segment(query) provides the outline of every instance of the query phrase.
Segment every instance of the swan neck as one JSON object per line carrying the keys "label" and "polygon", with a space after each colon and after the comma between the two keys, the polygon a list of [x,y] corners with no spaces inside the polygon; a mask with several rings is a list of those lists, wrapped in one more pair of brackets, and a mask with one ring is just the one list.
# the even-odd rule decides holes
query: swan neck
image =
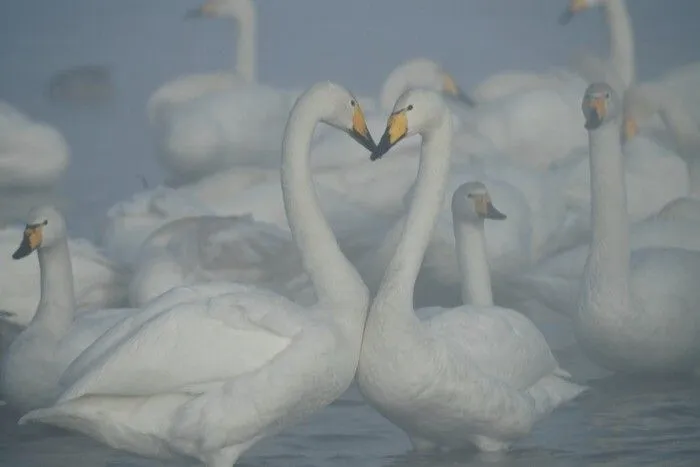
{"label": "swan neck", "polygon": [[[365,299],[362,320],[363,325],[367,309],[368,292],[360,276],[341,251],[334,235],[321,210],[311,175],[310,164],[310,147],[314,131],[323,114],[321,108],[324,96],[310,92],[301,96],[292,110],[287,125],[283,142],[283,159],[281,173],[281,184],[286,214],[293,238],[299,249],[305,269],[313,283],[320,303],[331,305],[349,305]],[[345,316],[345,319],[353,319],[357,317]]]}
{"label": "swan neck", "polygon": [[446,183],[450,167],[451,145],[451,118],[446,112],[438,126],[422,134],[421,157],[412,202],[404,226],[401,238],[385,273],[372,307],[395,310],[411,310],[410,314],[414,320],[413,307],[413,295],[415,283],[428,245],[442,207],[446,188]]}
{"label": "swan neck", "polygon": [[585,290],[588,311],[604,315],[614,312],[623,313],[629,309],[628,277],[630,256],[629,239],[629,225],[626,204],[626,192],[624,180],[623,157],[619,137],[620,125],[610,122],[589,134],[592,229],[591,245],[585,271]]}
{"label": "swan neck", "polygon": [[484,221],[472,222],[465,221],[454,218],[453,222],[455,234],[457,257],[461,278],[461,296],[463,304],[467,304],[479,306],[493,306],[493,299],[490,272],[487,255],[484,228]]}
{"label": "swan neck", "polygon": [[250,1],[243,2],[243,4],[236,15],[238,30],[236,45],[236,74],[240,76],[251,84],[257,82],[257,17],[254,5]]}
{"label": "swan neck", "polygon": [[605,3],[604,11],[610,34],[610,60],[626,88],[630,86],[635,80],[635,58],[634,35],[632,24],[626,5],[625,0],[610,0]]}
{"label": "swan neck", "polygon": [[37,250],[40,270],[40,298],[37,310],[31,324],[44,324],[57,333],[63,333],[68,329],[73,321],[75,310],[75,303],[72,267],[66,238],[51,246],[43,247]]}

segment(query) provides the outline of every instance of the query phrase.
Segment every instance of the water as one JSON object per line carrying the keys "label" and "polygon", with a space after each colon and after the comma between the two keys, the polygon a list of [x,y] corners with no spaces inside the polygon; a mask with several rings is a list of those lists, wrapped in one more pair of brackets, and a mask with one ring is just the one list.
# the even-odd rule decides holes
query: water
{"label": "water", "polygon": [[[71,233],[94,239],[103,212],[115,202],[141,189],[140,175],[155,185],[162,177],[155,164],[144,109],[147,98],[157,86],[179,74],[226,68],[232,53],[231,27],[219,21],[182,24],[181,15],[199,0],[124,0],[117,2],[94,2],[90,0],[26,0],[4,3],[0,23],[0,96],[31,116],[56,126],[71,145],[73,161],[62,187]],[[376,95],[385,76],[402,60],[424,55],[442,62],[466,89],[495,72],[510,69],[536,70],[566,63],[572,51],[585,46],[599,52],[606,39],[600,15],[592,11],[563,30],[555,21],[566,0],[518,2],[511,0],[443,0],[429,3],[424,0],[356,0],[344,3],[321,0],[260,0],[260,76],[265,83],[296,89],[321,79],[335,79],[361,94]],[[407,436],[365,404],[355,388],[310,420],[254,447],[239,462],[249,466],[496,466],[500,467],[601,466],[696,466],[700,457],[700,383],[685,381],[643,381],[613,377],[591,383],[592,391],[540,423],[533,432],[499,460],[468,451],[423,457],[411,454]],[[37,425],[17,427],[18,414],[0,406],[0,467],[133,466],[181,465],[142,459],[106,448],[84,437]],[[656,77],[668,68],[700,59],[697,44],[700,4],[696,0],[630,0],[636,34],[639,73],[642,80]],[[50,106],[43,89],[55,71],[82,64],[105,64],[114,72],[115,102],[98,109],[64,109]]]}
{"label": "water", "polygon": [[[301,425],[289,429],[276,437],[263,441],[245,454],[238,462],[242,466],[299,467],[379,467],[445,467],[450,466],[531,467],[656,466],[671,467],[696,466],[700,457],[700,385],[697,381],[667,380],[646,381],[616,376],[592,382],[589,393],[559,410],[536,426],[532,434],[515,445],[511,452],[494,457],[469,451],[421,456],[411,453],[407,437],[363,402],[354,386],[340,399]],[[0,465],[16,467],[62,467],[85,466],[154,467],[168,465],[190,465],[185,462],[163,462],[139,458],[106,448],[84,437],[36,425],[17,427],[13,424],[14,415],[4,406],[0,411]]]}

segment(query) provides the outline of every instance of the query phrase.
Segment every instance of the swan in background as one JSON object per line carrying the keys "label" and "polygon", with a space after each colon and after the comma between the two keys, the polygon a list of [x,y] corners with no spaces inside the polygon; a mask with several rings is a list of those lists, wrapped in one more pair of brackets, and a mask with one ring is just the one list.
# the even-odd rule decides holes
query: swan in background
{"label": "swan in background", "polygon": [[16,260],[24,258],[36,250],[39,261],[41,294],[36,312],[27,326],[12,342],[3,356],[0,380],[0,392],[7,403],[25,411],[51,404],[60,393],[59,380],[61,375],[75,357],[93,342],[98,335],[104,332],[116,322],[129,316],[129,310],[112,309],[76,314],[72,267],[64,220],[60,213],[52,207],[41,207],[32,210],[19,247],[12,256]]}
{"label": "swan in background", "polygon": [[700,97],[697,90],[700,85],[700,60],[671,70],[663,75],[658,81],[661,82],[670,89],[684,101],[687,110],[691,113],[695,121],[700,121]]}
{"label": "swan in background", "polygon": [[[64,380],[69,386],[54,406],[28,413],[20,422],[39,421],[79,431],[116,448],[154,457],[190,456],[212,467],[230,467],[248,448],[333,402],[354,380],[369,301],[368,289],[338,247],[331,230],[322,213],[309,171],[310,144],[315,127],[322,121],[346,132],[367,148],[375,148],[356,98],[335,83],[317,83],[299,98],[292,111],[283,141],[282,186],[290,228],[318,297],[318,304],[305,309],[278,295],[252,287],[212,284],[198,286],[202,293],[191,302],[154,314],[149,310],[179,289],[164,294],[133,320],[122,324],[89,347],[67,371]],[[145,377],[155,372],[169,375],[165,378]]]}
{"label": "swan in background", "polygon": [[256,10],[252,0],[207,0],[199,7],[191,10],[186,14],[186,18],[219,17],[232,19],[236,21],[238,36],[236,40],[236,62],[234,72],[221,72],[198,74],[181,77],[167,83],[159,88],[150,98],[147,105],[147,112],[151,123],[155,123],[160,117],[161,113],[169,111],[169,106],[185,103],[210,92],[222,91],[238,86],[245,86],[257,82],[257,33]]}
{"label": "swan in background", "polygon": [[308,278],[303,272],[300,255],[289,233],[269,224],[255,221],[251,215],[243,216],[196,216],[179,219],[168,223],[156,230],[141,247],[140,259],[129,288],[130,305],[140,308],[163,293],[177,286],[206,282],[225,281],[254,285],[275,292],[303,305],[315,303],[315,296],[309,286]]}
{"label": "swan in background", "polygon": [[[72,267],[76,312],[105,308],[119,307],[126,304],[128,287],[131,274],[128,270],[107,259],[92,243],[84,239],[69,239],[67,245]],[[24,328],[31,322],[40,300],[40,281],[41,273],[39,265],[32,261],[5,261],[0,278],[0,309],[3,313],[0,317],[0,327],[8,326]],[[8,258],[23,235],[23,229],[13,228],[0,229],[0,244],[5,252],[4,256]]]}
{"label": "swan in background", "polygon": [[628,12],[625,0],[570,0],[569,5],[560,18],[560,24],[567,24],[575,15],[594,7],[602,6],[609,33],[610,50],[609,57],[605,61],[591,54],[581,53],[576,59],[576,68],[586,77],[587,81],[605,81],[613,84],[618,93],[622,94],[635,82],[636,70],[634,35],[631,18]]}
{"label": "swan in background", "polygon": [[[373,159],[380,157],[399,141],[418,133],[423,137],[420,167],[413,200],[402,237],[371,307],[366,325],[357,377],[360,390],[370,404],[408,433],[415,448],[422,450],[440,446],[459,447],[472,443],[480,449],[490,451],[505,449],[515,439],[528,433],[535,422],[561,404],[576,397],[584,388],[567,381],[539,331],[523,316],[510,310],[475,305],[446,310],[421,322],[415,314],[413,304],[413,288],[422,259],[443,201],[450,164],[452,127],[450,112],[438,94],[424,90],[412,90],[398,99]],[[467,202],[474,202],[474,211],[489,214],[488,199],[479,192]]]}
{"label": "swan in background", "polygon": [[46,124],[31,120],[16,109],[4,102],[0,102],[0,189],[42,189],[51,188],[62,176],[69,163],[69,149],[64,139],[58,131]]}
{"label": "swan in background", "polygon": [[574,318],[577,339],[592,360],[614,372],[691,373],[700,368],[700,313],[696,305],[700,299],[696,278],[700,275],[700,252],[681,248],[650,248],[630,252],[628,223],[624,222],[626,207],[620,138],[622,123],[622,103],[613,89],[607,84],[597,83],[589,86],[583,100],[582,107],[590,140],[590,148],[593,236],[582,282],[578,310]]}
{"label": "swan in background", "polygon": [[189,13],[188,17],[219,17],[235,20],[239,30],[236,53],[237,65],[236,74],[222,73],[188,76],[167,84],[156,92],[148,102],[148,111],[155,133],[158,161],[169,175],[168,184],[177,185],[190,182],[237,164],[277,169],[279,162],[279,145],[288,113],[298,93],[284,92],[258,83],[256,78],[257,56],[257,25],[256,8],[253,0],[209,0],[197,9]]}
{"label": "swan in background", "polygon": [[[664,206],[657,215],[658,219],[681,220],[700,220],[700,127],[687,110],[683,101],[665,82],[643,83],[630,89],[624,96],[625,114],[624,131],[626,139],[633,139],[639,132],[639,126],[648,123],[652,125],[651,130],[657,130],[652,136],[673,147],[686,163],[689,176],[689,195],[676,198]],[[658,115],[661,121],[657,126],[652,118]],[[665,131],[660,135],[658,130]],[[667,140],[670,133],[671,141]]]}

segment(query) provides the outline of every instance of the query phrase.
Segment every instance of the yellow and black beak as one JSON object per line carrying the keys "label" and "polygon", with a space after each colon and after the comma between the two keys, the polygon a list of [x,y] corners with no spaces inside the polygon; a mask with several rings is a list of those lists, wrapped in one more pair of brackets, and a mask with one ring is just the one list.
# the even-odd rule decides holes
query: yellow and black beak
{"label": "yellow and black beak", "polygon": [[601,96],[588,96],[584,101],[583,107],[585,119],[585,128],[588,130],[593,130],[600,127],[607,113],[607,107],[606,100]]}
{"label": "yellow and black beak", "polygon": [[470,107],[476,107],[477,103],[460,88],[456,83],[453,77],[447,73],[443,73],[443,93],[449,97],[458,101]]}
{"label": "yellow and black beak", "polygon": [[568,24],[573,18],[576,14],[587,9],[589,6],[587,0],[571,0],[566,10],[560,15],[559,20],[559,24],[564,25]]}
{"label": "yellow and black beak", "polygon": [[185,19],[195,19],[207,17],[214,16],[215,10],[213,2],[207,1],[200,6],[189,10],[185,15]]}
{"label": "yellow and black beak", "polygon": [[472,196],[474,202],[475,210],[480,217],[484,219],[497,220],[503,220],[507,218],[507,216],[495,208],[489,196],[487,195],[478,195]]}
{"label": "yellow and black beak", "polygon": [[23,237],[20,245],[17,250],[13,253],[12,258],[16,260],[23,258],[29,255],[41,245],[43,237],[43,228],[46,224],[46,220],[44,223],[36,224],[27,224],[23,233]]}
{"label": "yellow and black beak", "polygon": [[626,142],[633,138],[637,135],[639,131],[637,123],[635,119],[631,117],[627,117],[624,122],[623,131],[623,140]]}
{"label": "yellow and black beak", "polygon": [[396,144],[406,136],[408,129],[408,122],[406,113],[407,109],[402,109],[391,114],[388,120],[386,129],[375,151],[371,154],[370,159],[373,161],[379,159],[391,149]]}
{"label": "yellow and black beak", "polygon": [[372,153],[376,151],[377,147],[368,129],[364,115],[358,103],[354,104],[354,110],[352,122],[352,127],[347,132],[352,138]]}

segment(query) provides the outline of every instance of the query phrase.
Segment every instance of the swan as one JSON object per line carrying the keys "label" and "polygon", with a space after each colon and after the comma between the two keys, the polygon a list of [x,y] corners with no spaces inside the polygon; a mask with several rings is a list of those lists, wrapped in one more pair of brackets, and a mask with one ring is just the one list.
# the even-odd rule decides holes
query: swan
{"label": "swan", "polygon": [[[686,163],[689,177],[690,193],[686,196],[679,197],[667,203],[657,214],[657,218],[673,220],[700,220],[700,127],[687,110],[682,99],[664,82],[650,82],[631,87],[625,95],[624,104],[625,119],[623,128],[625,137],[628,141],[638,136],[640,124],[644,124],[658,114],[662,123],[671,135],[670,144]],[[663,141],[665,135],[655,135],[659,140]],[[651,129],[659,129],[658,126]]]}
{"label": "swan", "polygon": [[234,72],[219,72],[184,76],[167,83],[156,90],[147,103],[147,112],[151,123],[155,123],[162,112],[167,112],[168,106],[184,103],[210,92],[220,91],[247,84],[257,82],[257,35],[256,10],[252,0],[207,0],[197,8],[189,10],[186,14],[186,18],[222,17],[236,20],[238,35],[236,42],[236,63]]}
{"label": "swan", "polygon": [[304,305],[315,303],[315,297],[309,287],[308,278],[303,272],[300,255],[289,234],[275,226],[254,220],[251,215],[241,216],[192,216],[169,222],[155,231],[141,247],[139,262],[129,286],[129,303],[135,307],[141,307],[163,293],[177,286],[204,282],[225,281],[249,284],[271,290]]}
{"label": "swan", "polygon": [[[309,149],[314,128],[322,121],[346,132],[368,149],[375,148],[357,100],[349,91],[332,82],[317,83],[299,98],[291,113],[284,137],[281,181],[290,227],[318,297],[318,303],[311,308],[303,308],[276,294],[240,284],[238,290],[210,297],[222,285],[212,284],[200,285],[200,290],[212,289],[190,305],[177,306],[155,315],[148,311],[175,291],[166,293],[131,321],[113,329],[79,356],[63,377],[68,386],[55,405],[27,413],[19,422],[39,421],[79,431],[114,447],[153,457],[184,455],[197,459],[210,467],[230,467],[246,449],[334,401],[349,387],[355,375],[369,301],[368,289],[339,249],[328,223],[324,219],[313,187],[309,167]],[[168,375],[153,379],[153,374]]]}
{"label": "swan", "polygon": [[[539,331],[524,317],[513,311],[495,307],[473,305],[450,309],[424,320],[419,320],[413,308],[413,288],[423,256],[441,206],[450,165],[451,145],[451,116],[442,98],[436,93],[425,90],[411,90],[398,99],[373,159],[379,158],[400,140],[420,133],[423,139],[421,163],[411,209],[405,223],[404,233],[371,306],[366,325],[357,375],[358,386],[367,401],[386,417],[407,432],[415,448],[421,450],[439,446],[459,447],[472,443],[480,449],[490,451],[506,449],[511,441],[529,432],[533,424],[556,407],[578,395],[584,389],[566,380]],[[489,214],[488,198],[482,192],[469,199],[477,213]]]}
{"label": "swan", "polygon": [[66,142],[60,133],[49,125],[33,120],[26,116],[6,102],[0,101],[0,190],[9,190],[6,196],[17,190],[43,190],[52,188],[62,177],[69,163],[70,157],[69,149]]}
{"label": "swan", "polygon": [[614,90],[606,83],[593,83],[587,90],[583,99],[582,108],[589,134],[593,232],[581,286],[581,292],[574,324],[577,338],[589,357],[598,364],[612,371],[666,373],[697,371],[700,365],[700,313],[696,305],[700,300],[700,292],[694,279],[700,274],[700,251],[680,248],[647,248],[630,253],[629,228],[626,222],[626,207],[620,138],[622,122],[622,105]]}
{"label": "swan", "polygon": [[116,322],[128,315],[128,310],[114,309],[75,314],[76,306],[71,261],[65,223],[60,213],[54,207],[44,206],[32,210],[19,247],[12,256],[16,260],[26,257],[36,249],[39,260],[41,294],[36,312],[29,323],[10,344],[3,356],[0,380],[0,390],[6,402],[24,411],[50,404],[59,393],[58,381],[61,374],[68,364],[100,334]]}
{"label": "swan", "polygon": [[620,94],[635,82],[636,70],[634,35],[631,18],[628,12],[625,0],[570,0],[568,7],[560,17],[560,24],[566,24],[576,15],[591,8],[601,6],[603,7],[610,38],[610,53],[608,59],[604,60],[589,54],[581,54],[577,59],[577,69],[584,74],[589,82],[596,81],[606,81],[612,83]]}
{"label": "swan", "polygon": [[[68,250],[73,272],[73,279],[76,302],[76,313],[90,310],[123,306],[127,300],[128,285],[132,274],[125,268],[108,259],[88,240],[70,238],[68,242]],[[5,262],[0,275],[0,309],[3,315],[0,319],[0,327],[8,325],[15,327],[24,328],[30,323],[36,311],[39,302],[40,268],[35,262],[27,261]],[[0,243],[5,251],[11,252],[16,245],[18,239],[23,237],[23,229],[13,228],[0,229]]]}

